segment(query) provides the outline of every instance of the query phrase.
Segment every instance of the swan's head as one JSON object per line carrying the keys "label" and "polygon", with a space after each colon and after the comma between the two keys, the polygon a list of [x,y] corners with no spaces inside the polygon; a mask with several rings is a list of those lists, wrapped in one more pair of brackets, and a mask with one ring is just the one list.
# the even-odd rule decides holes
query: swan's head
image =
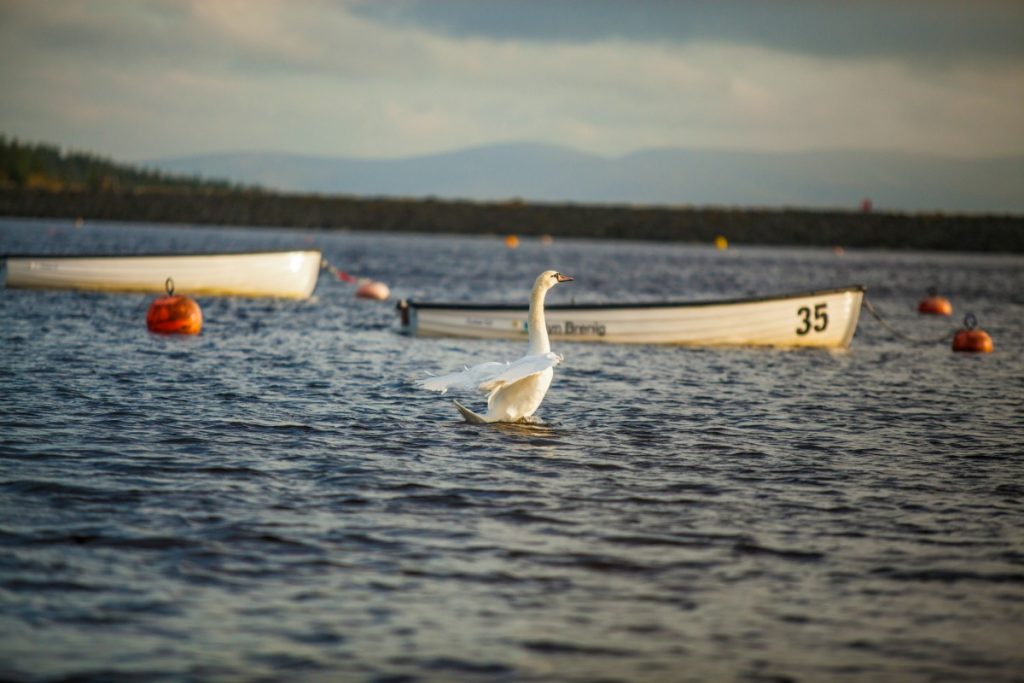
{"label": "swan's head", "polygon": [[535,281],[534,288],[543,291],[547,290],[559,283],[573,280],[573,278],[553,270],[549,270],[541,273]]}

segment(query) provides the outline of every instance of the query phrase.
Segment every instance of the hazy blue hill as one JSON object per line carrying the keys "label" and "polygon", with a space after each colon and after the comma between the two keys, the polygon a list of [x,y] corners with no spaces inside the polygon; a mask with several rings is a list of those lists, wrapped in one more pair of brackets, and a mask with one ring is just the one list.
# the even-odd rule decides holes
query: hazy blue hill
{"label": "hazy blue hill", "polygon": [[[415,157],[380,160],[320,157],[267,152],[238,152],[148,161],[146,165],[164,169],[193,169],[204,176],[248,179],[267,188],[289,191],[378,196],[432,196],[477,199],[505,199],[515,197],[554,199],[564,192],[578,192],[590,185],[596,173],[600,175],[607,160],[560,147],[525,143],[488,146]],[[581,173],[587,177],[578,179],[573,176]]]}
{"label": "hazy blue hill", "polygon": [[713,150],[649,150],[626,156],[618,162],[626,177],[645,181],[632,189],[642,201],[658,202],[659,198],[676,196],[686,203],[756,206],[856,207],[863,198],[870,198],[876,207],[909,210],[1024,211],[1024,157],[969,161],[890,152],[848,151],[816,151],[796,153],[754,153]]}
{"label": "hazy blue hill", "polygon": [[233,181],[286,191],[371,196],[428,197],[497,200],[513,198],[544,202],[619,203],[654,205],[790,206],[855,208],[863,198],[870,198],[878,209],[1024,213],[1024,156],[987,160],[961,160],[893,152],[819,151],[796,153],[756,153],[702,149],[653,149],[611,159],[556,146],[515,142],[423,156],[384,160],[320,157],[258,152],[217,154],[150,161],[146,164],[168,172],[227,178]]}

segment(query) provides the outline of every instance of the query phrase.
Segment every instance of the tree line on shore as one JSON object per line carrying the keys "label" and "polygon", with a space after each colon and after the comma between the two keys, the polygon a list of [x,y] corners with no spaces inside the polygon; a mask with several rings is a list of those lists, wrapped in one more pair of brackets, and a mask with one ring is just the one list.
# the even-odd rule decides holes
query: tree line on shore
{"label": "tree line on shore", "polygon": [[720,235],[738,244],[1024,252],[1024,217],[1008,215],[965,215],[832,210],[670,206],[589,205],[565,203],[532,203],[520,200],[493,202],[285,194],[195,177],[174,176],[117,163],[87,153],[65,152],[51,145],[25,144],[0,134],[0,216],[292,228],[539,236],[677,241],[708,244]]}
{"label": "tree line on shore", "polygon": [[39,189],[0,188],[0,216],[233,226],[404,232],[475,235],[505,235],[674,241],[711,244],[719,234],[734,244],[1012,252],[1024,253],[1024,217],[996,215],[914,214],[794,209],[746,209],[715,207],[646,207],[527,203],[519,201],[494,203],[430,199],[399,199],[277,194],[264,192],[156,190],[138,191],[54,191]]}
{"label": "tree line on shore", "polygon": [[121,163],[86,152],[64,150],[54,145],[23,142],[0,133],[0,187],[22,189],[43,189],[53,191],[106,191],[171,189],[203,191],[220,191],[243,188],[226,181],[205,179],[199,177],[166,174],[156,170]]}

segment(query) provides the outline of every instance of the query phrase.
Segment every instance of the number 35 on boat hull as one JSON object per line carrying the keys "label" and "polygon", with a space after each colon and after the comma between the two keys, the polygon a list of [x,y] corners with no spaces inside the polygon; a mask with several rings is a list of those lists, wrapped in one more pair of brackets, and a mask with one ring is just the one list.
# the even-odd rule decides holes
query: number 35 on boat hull
{"label": "number 35 on boat hull", "polygon": [[[752,346],[847,348],[855,333],[864,292],[864,286],[854,285],[840,288],[750,298],[706,301],[606,304],[549,305],[545,308],[551,340],[607,343],[664,344],[695,346]],[[404,331],[413,335],[497,339],[522,339],[526,337],[526,309],[520,306],[475,304],[434,303],[402,300],[398,305]]]}

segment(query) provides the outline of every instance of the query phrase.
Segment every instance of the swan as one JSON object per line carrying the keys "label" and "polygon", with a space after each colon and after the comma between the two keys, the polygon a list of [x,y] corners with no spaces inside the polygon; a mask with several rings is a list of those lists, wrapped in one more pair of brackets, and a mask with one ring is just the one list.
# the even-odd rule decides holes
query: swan
{"label": "swan", "polygon": [[547,291],[559,283],[570,281],[574,278],[549,269],[535,279],[530,298],[528,321],[528,354],[510,363],[488,362],[469,367],[461,371],[416,381],[421,388],[445,393],[449,389],[466,389],[475,388],[488,394],[486,415],[477,414],[454,399],[454,404],[467,422],[477,424],[500,422],[529,422],[543,400],[553,380],[553,368],[562,361],[562,356],[551,352],[544,312],[544,301]]}

